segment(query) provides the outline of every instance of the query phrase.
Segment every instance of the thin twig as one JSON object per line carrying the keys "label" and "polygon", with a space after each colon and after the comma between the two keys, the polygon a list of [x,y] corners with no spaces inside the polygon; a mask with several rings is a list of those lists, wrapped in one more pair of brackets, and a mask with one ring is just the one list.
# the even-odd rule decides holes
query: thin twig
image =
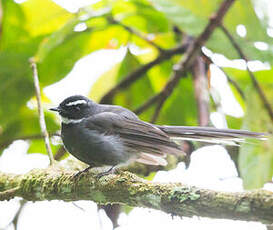
{"label": "thin twig", "polygon": [[163,106],[164,102],[163,98],[160,100],[159,101],[156,107],[153,115],[150,121],[151,123],[155,123],[159,116],[161,110]]}
{"label": "thin twig", "polygon": [[243,91],[240,87],[238,83],[229,76],[223,69],[224,68],[220,68],[221,70],[225,75],[229,83],[234,86],[234,87],[240,95],[242,98],[243,99],[245,100],[245,96]]}
{"label": "thin twig", "polygon": [[149,108],[156,102],[158,101],[161,96],[162,93],[161,92],[153,96],[141,105],[135,110],[134,111],[135,113],[139,115],[140,114]]}
{"label": "thin twig", "polygon": [[204,30],[198,38],[190,45],[185,54],[179,63],[175,66],[173,74],[170,79],[162,90],[157,94],[153,96],[135,111],[139,113],[150,107],[153,103],[157,102],[158,99],[165,101],[171,94],[178,83],[180,79],[183,75],[191,66],[196,57],[200,51],[200,49],[206,42],[210,37],[214,30],[221,22],[224,16],[227,12],[230,7],[235,0],[225,0],[221,5],[219,9],[215,15],[210,18],[210,21]]}
{"label": "thin twig", "polygon": [[65,154],[67,152],[63,145],[60,147],[59,148],[56,152],[54,156],[54,159],[57,161],[61,160],[61,159]]}
{"label": "thin twig", "polygon": [[33,58],[29,60],[30,61],[33,73],[34,83],[38,108],[39,119],[41,131],[44,138],[46,150],[48,154],[50,162],[50,164],[51,166],[54,162],[54,160],[51,148],[50,146],[49,135],[46,128],[46,125],[43,111],[41,99],[41,95],[40,91],[38,75],[37,66]]}
{"label": "thin twig", "polygon": [[9,200],[15,197],[17,193],[17,192],[20,188],[18,185],[17,187],[6,190],[7,191],[0,192],[0,200]]}
{"label": "thin twig", "polygon": [[[150,121],[151,123],[155,123],[158,118],[165,101],[168,97],[164,91],[163,91],[158,100],[157,105],[155,109],[154,113]],[[188,47],[189,47],[189,45],[193,42],[193,38],[191,36],[185,35],[184,35],[183,39],[182,46],[184,45]],[[176,64],[173,68],[174,70],[175,68]]]}
{"label": "thin twig", "polygon": [[164,52],[165,50],[152,41],[148,38],[144,36],[139,32],[128,26],[122,23],[111,17],[109,17],[108,20],[111,23],[118,25],[122,27],[130,33],[135,35],[145,41],[149,44],[156,48],[159,52]]}
{"label": "thin twig", "polygon": [[[217,65],[217,66],[225,75],[229,83],[234,86],[234,87],[238,92],[242,98],[243,99],[245,100],[245,96],[243,91],[237,82],[228,75],[223,68]],[[215,64],[210,57],[206,56],[203,54],[202,53],[202,57],[208,65],[213,64]]]}
{"label": "thin twig", "polygon": [[126,76],[123,80],[119,82],[116,86],[111,89],[101,98],[100,103],[107,104],[111,104],[112,100],[115,95],[119,90],[127,88],[129,86],[144,75],[146,72],[156,65],[168,59],[177,54],[181,54],[185,52],[188,46],[188,44],[184,44],[186,45],[181,45],[177,47],[172,49],[166,50],[164,52],[159,54],[159,56],[152,61],[140,67]]}
{"label": "thin twig", "polygon": [[[246,65],[247,69],[248,72],[254,87],[257,91],[272,121],[273,121],[273,111],[271,106],[267,98],[255,76],[251,70],[249,69],[248,65]],[[230,33],[225,26],[221,25],[220,27],[225,34],[228,38],[233,46],[236,50],[241,58],[245,60],[247,63],[249,60],[247,56],[246,56],[238,44]]]}

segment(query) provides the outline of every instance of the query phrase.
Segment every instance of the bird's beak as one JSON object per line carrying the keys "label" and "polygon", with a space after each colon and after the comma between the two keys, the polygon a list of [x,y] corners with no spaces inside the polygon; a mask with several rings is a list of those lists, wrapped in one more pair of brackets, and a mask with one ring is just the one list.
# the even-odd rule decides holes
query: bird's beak
{"label": "bird's beak", "polygon": [[49,110],[56,112],[60,112],[60,108],[58,107],[54,107],[56,108],[50,108]]}

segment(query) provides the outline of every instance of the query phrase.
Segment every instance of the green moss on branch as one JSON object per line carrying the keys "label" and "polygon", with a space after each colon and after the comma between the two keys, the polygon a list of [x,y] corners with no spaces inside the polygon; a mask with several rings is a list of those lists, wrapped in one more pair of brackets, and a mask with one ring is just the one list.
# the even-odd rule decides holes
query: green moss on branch
{"label": "green moss on branch", "polygon": [[[93,173],[91,172],[76,179],[71,176],[76,172],[55,166],[54,166],[47,169],[39,170],[33,170],[27,174],[21,175],[8,174],[0,173],[0,200],[4,200],[18,196],[30,201],[53,200],[57,199],[66,201],[85,200],[91,200],[101,204],[114,203],[121,203],[136,207],[146,207],[164,211],[173,215],[184,216],[198,216],[216,218],[224,218],[237,220],[258,221],[265,223],[273,223],[273,193],[265,190],[257,190],[253,191],[236,193],[220,192],[188,186],[180,183],[155,183],[144,180],[128,172],[124,172],[118,175],[110,175],[97,179]],[[10,193],[10,198],[5,191],[12,191],[13,188],[17,188],[15,193]]]}

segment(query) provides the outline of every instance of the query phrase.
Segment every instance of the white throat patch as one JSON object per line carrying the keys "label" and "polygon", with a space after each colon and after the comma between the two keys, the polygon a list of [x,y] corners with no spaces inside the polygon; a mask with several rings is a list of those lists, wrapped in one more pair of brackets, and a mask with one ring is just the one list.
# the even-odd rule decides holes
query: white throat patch
{"label": "white throat patch", "polygon": [[86,118],[76,119],[72,119],[66,118],[61,116],[62,122],[65,124],[74,124],[79,123],[85,119]]}
{"label": "white throat patch", "polygon": [[81,104],[87,104],[87,101],[81,99],[79,100],[73,101],[66,104],[66,106],[71,106]]}

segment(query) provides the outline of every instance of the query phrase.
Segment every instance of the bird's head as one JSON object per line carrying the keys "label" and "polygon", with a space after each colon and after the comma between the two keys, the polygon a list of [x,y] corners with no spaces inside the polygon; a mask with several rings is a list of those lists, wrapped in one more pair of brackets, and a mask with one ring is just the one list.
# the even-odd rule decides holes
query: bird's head
{"label": "bird's head", "polygon": [[58,112],[61,117],[63,122],[66,123],[76,123],[80,121],[84,118],[89,117],[93,112],[94,106],[93,108],[94,102],[89,99],[86,97],[79,95],[74,95],[76,96],[71,96],[67,98],[60,103],[58,107],[49,109],[52,111]]}

